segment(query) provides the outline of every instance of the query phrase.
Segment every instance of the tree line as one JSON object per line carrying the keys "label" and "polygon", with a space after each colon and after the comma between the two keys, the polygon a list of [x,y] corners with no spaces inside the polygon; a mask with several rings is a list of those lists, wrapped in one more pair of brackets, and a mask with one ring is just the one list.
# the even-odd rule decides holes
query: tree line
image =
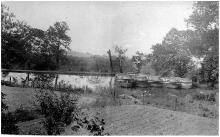
{"label": "tree line", "polygon": [[[109,61],[107,53],[112,52],[109,50],[106,54],[107,56],[99,56],[97,55],[89,57],[81,57],[66,55],[66,53],[69,49],[71,39],[67,34],[69,28],[66,22],[57,22],[52,26],[51,26],[45,31],[37,28],[33,28],[25,23],[16,19],[14,14],[9,11],[8,7],[2,4],[1,16],[2,22],[1,30],[2,34],[2,68],[9,68],[7,69],[16,68],[26,69],[47,70],[51,70],[58,69],[56,70],[78,71],[115,72],[134,72],[138,73],[143,72],[150,73],[154,72],[154,75],[166,76],[189,77],[191,78],[196,77],[202,81],[214,83],[218,80],[218,60],[219,52],[218,54],[219,36],[219,16],[218,12],[219,4],[217,1],[211,2],[203,2],[194,2],[192,14],[185,21],[188,28],[187,30],[178,30],[174,27],[167,33],[162,42],[152,45],[152,53],[147,55],[138,51],[132,58],[127,58],[126,53],[127,49],[122,48],[119,44],[115,46],[113,52],[115,53]],[[192,59],[194,58],[201,61],[200,63],[201,67],[196,66]]]}
{"label": "tree line", "polygon": [[[166,35],[161,43],[158,43],[152,46],[152,53],[147,55],[137,52],[137,55],[133,57],[136,62],[137,69],[140,71],[142,65],[148,63],[155,71],[156,75],[167,76],[188,77],[192,78],[195,77],[202,81],[207,82],[211,82],[211,87],[218,81],[219,61],[219,2],[216,1],[212,2],[208,2],[201,1],[193,3],[193,13],[185,21],[188,26],[188,30],[177,30],[176,28],[172,28]],[[197,60],[201,60],[200,67],[196,66],[193,62],[192,58],[196,58]]]}

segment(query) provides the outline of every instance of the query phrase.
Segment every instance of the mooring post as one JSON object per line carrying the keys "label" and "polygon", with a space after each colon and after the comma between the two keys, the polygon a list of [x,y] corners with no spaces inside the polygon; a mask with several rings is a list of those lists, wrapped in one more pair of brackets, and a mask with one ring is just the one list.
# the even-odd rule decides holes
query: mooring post
{"label": "mooring post", "polygon": [[55,89],[57,89],[57,83],[58,79],[58,75],[57,73],[55,80]]}
{"label": "mooring post", "polygon": [[178,98],[175,98],[174,109],[176,111],[177,99]]}
{"label": "mooring post", "polygon": [[[27,86],[29,86],[29,73],[28,71],[26,79],[27,83]],[[26,82],[25,83],[26,85]]]}
{"label": "mooring post", "polygon": [[115,92],[115,88],[113,92],[114,99],[115,105],[116,103],[116,99]]}
{"label": "mooring post", "polygon": [[111,73],[113,73],[113,66],[111,54],[110,48],[108,52],[107,50],[107,52],[109,56],[110,63]]}
{"label": "mooring post", "polygon": [[12,82],[11,81],[12,81],[10,76],[10,84],[10,86]]}

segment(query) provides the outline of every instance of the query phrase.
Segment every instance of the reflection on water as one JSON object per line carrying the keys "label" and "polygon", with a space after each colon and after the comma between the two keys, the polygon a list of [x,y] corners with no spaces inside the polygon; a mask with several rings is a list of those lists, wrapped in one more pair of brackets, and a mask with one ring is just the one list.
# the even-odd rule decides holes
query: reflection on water
{"label": "reflection on water", "polygon": [[[115,78],[111,76],[87,76],[71,75],[67,75],[59,74],[58,77],[58,83],[64,81],[68,84],[72,85],[72,87],[86,87],[86,86],[90,88],[95,89],[97,87],[105,87],[114,86],[114,81]],[[2,80],[6,81],[10,81],[10,76],[11,78],[11,79],[16,78],[19,85],[20,84],[21,84],[24,79],[26,79],[27,75],[26,73],[15,73],[11,72],[6,76],[2,75]],[[32,79],[34,79],[36,76],[32,74],[30,74],[29,78]],[[53,84],[55,84],[55,78],[53,81]]]}

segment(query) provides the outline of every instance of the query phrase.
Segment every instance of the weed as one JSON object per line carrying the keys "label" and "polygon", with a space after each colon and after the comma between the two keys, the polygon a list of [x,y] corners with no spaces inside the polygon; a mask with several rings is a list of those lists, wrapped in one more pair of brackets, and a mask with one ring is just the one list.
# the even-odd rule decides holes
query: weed
{"label": "weed", "polygon": [[210,101],[215,102],[216,101],[215,96],[216,94],[214,92],[208,93],[197,93],[199,92],[195,93],[193,96],[193,99],[198,100]]}

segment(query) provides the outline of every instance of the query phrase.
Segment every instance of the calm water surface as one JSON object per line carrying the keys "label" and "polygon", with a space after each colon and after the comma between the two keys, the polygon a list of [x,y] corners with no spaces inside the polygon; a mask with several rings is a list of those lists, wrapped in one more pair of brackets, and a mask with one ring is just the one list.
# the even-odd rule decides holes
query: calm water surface
{"label": "calm water surface", "polygon": [[[73,75],[69,75],[59,74],[58,77],[58,83],[62,81],[64,81],[68,84],[72,85],[72,87],[84,87],[86,86],[90,88],[95,89],[97,87],[105,87],[114,86],[115,77],[109,76],[85,76]],[[11,72],[6,76],[4,77],[2,73],[2,80],[9,81],[11,76],[12,79],[13,77],[17,79],[19,85],[20,84],[21,84],[22,79],[26,79],[27,75],[26,73],[15,73]],[[34,78],[36,76],[32,74],[31,73],[30,78]],[[53,85],[55,82],[55,78],[53,81]]]}

